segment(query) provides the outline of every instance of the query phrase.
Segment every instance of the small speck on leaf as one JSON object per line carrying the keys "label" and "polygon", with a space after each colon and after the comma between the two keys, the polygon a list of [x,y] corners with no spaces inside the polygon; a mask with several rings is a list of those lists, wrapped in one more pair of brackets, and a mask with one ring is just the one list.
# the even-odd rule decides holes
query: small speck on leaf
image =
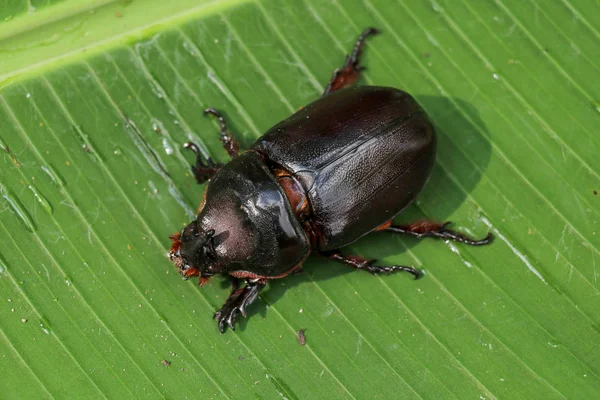
{"label": "small speck on leaf", "polygon": [[305,329],[299,329],[301,330],[297,331],[297,335],[298,343],[302,346],[304,346],[306,343]]}
{"label": "small speck on leaf", "polygon": [[13,163],[16,167],[21,167],[21,166],[16,157],[10,150],[11,149],[7,146],[4,147],[5,152],[9,154],[12,159]]}
{"label": "small speck on leaf", "polygon": [[165,366],[165,367],[169,367],[171,364],[171,362],[165,359],[161,361],[161,364]]}

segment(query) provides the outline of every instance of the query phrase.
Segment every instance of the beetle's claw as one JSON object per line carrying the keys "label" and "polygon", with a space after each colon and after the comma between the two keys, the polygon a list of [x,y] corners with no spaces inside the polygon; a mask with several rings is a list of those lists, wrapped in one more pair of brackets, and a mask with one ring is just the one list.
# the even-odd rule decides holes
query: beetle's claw
{"label": "beetle's claw", "polygon": [[210,114],[211,114],[217,117],[218,118],[223,118],[220,112],[215,109],[211,107],[209,107],[205,109],[204,112],[205,115]]}
{"label": "beetle's claw", "polygon": [[233,315],[233,313],[227,321],[227,323],[231,330],[235,331],[235,321]]}
{"label": "beetle's claw", "polygon": [[381,32],[378,28],[370,27],[363,32],[361,36],[365,37],[369,35],[376,35],[381,33]]}
{"label": "beetle's claw", "polygon": [[235,331],[235,322],[236,310],[234,309],[233,311],[226,316],[226,318],[221,321],[221,325],[224,325],[224,322],[226,322],[228,327],[232,330]]}
{"label": "beetle's claw", "polygon": [[237,315],[240,311],[245,318],[246,315],[245,310],[246,309],[242,310],[241,306],[233,306],[225,304],[223,308],[215,313],[213,317],[217,322],[219,331],[223,334],[227,325],[231,330],[235,331],[235,322]]}
{"label": "beetle's claw", "polygon": [[447,221],[443,223],[440,227],[440,231],[443,231],[447,229],[445,228],[448,228],[452,223],[452,221]]}
{"label": "beetle's claw", "polygon": [[218,323],[218,328],[221,334],[223,334],[225,331],[225,325],[224,320],[220,320]]}
{"label": "beetle's claw", "polygon": [[232,330],[235,330],[235,321],[239,313],[240,314],[245,317],[247,316],[246,309],[256,298],[258,294],[266,284],[266,280],[260,280],[258,279],[253,281],[247,280],[248,285],[243,288],[237,289],[233,291],[221,309],[214,314],[214,319],[217,321],[220,332],[224,333],[226,323]]}
{"label": "beetle's claw", "polygon": [[226,313],[219,312],[215,313],[214,318],[218,323],[218,328],[221,334],[225,333],[226,324],[231,330],[235,331],[235,320],[239,309],[235,308],[234,309]]}
{"label": "beetle's claw", "polygon": [[494,235],[490,232],[489,231],[485,238],[480,240],[481,243],[482,241],[482,244],[487,244],[492,242],[494,238]]}
{"label": "beetle's claw", "polygon": [[233,330],[235,330],[234,321],[232,314],[230,314],[226,317],[222,312],[222,310],[216,312],[213,317],[218,323],[218,329],[222,335],[225,331],[225,323]]}
{"label": "beetle's claw", "polygon": [[410,272],[414,275],[414,279],[417,280],[423,277],[424,275],[424,271],[422,270],[414,269],[414,273]]}
{"label": "beetle's claw", "polygon": [[183,144],[183,147],[186,149],[190,149],[194,154],[199,155],[200,153],[200,151],[197,145],[193,143],[189,142],[187,142]]}

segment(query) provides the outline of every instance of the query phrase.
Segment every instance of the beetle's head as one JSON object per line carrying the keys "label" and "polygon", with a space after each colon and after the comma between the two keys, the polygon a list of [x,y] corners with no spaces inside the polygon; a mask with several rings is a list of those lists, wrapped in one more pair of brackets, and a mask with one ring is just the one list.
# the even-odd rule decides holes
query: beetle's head
{"label": "beetle's head", "polygon": [[207,230],[202,229],[197,220],[193,221],[180,232],[170,236],[170,238],[173,242],[168,254],[169,257],[178,269],[180,274],[186,278],[200,276],[199,286],[207,283],[211,276],[218,272],[220,265],[215,251],[214,238],[215,232],[213,229]]}

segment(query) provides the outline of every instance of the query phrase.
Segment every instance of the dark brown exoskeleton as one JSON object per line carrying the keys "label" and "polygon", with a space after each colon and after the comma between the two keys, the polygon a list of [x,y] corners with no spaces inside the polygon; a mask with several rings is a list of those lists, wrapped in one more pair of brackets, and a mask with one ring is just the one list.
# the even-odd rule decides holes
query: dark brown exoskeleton
{"label": "dark brown exoskeleton", "polygon": [[[210,179],[197,219],[171,238],[173,243],[168,255],[184,277],[199,277],[201,286],[217,273],[226,273],[234,279],[234,289],[222,308],[214,316],[222,333],[226,324],[233,329],[237,314],[246,315],[246,308],[271,279],[281,278],[298,269],[311,252],[375,274],[405,271],[419,278],[420,272],[409,266],[376,266],[373,262],[360,257],[343,255],[339,249],[374,231],[394,232],[417,237],[433,237],[457,241],[471,245],[482,245],[491,242],[491,234],[480,240],[471,239],[447,228],[449,223],[422,222],[403,226],[392,225],[391,219],[412,202],[428,180],[435,160],[436,140],[433,127],[424,111],[409,94],[393,88],[368,86],[346,88],[358,79],[361,68],[359,59],[365,37],[378,32],[371,27],[363,32],[342,69],[336,70],[322,97],[265,132],[248,151],[238,154],[238,145],[229,132],[221,115],[214,108],[204,111],[217,116],[220,125],[221,139],[232,160],[224,165],[203,159],[197,147],[189,142],[185,146],[197,153],[196,165],[191,168],[200,184]],[[237,279],[245,279],[246,287],[238,288]]]}

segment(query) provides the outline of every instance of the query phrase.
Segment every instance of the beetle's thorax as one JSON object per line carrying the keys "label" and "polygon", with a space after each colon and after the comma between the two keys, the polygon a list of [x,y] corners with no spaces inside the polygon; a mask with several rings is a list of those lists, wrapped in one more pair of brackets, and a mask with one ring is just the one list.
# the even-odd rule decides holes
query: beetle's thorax
{"label": "beetle's thorax", "polygon": [[220,272],[238,275],[264,277],[276,277],[298,265],[311,250],[305,233],[276,177],[264,162],[263,158],[255,151],[249,151],[238,156],[218,171],[209,184],[206,193],[206,200],[195,221],[188,225],[175,240],[169,256],[185,277],[194,276],[207,277]]}

